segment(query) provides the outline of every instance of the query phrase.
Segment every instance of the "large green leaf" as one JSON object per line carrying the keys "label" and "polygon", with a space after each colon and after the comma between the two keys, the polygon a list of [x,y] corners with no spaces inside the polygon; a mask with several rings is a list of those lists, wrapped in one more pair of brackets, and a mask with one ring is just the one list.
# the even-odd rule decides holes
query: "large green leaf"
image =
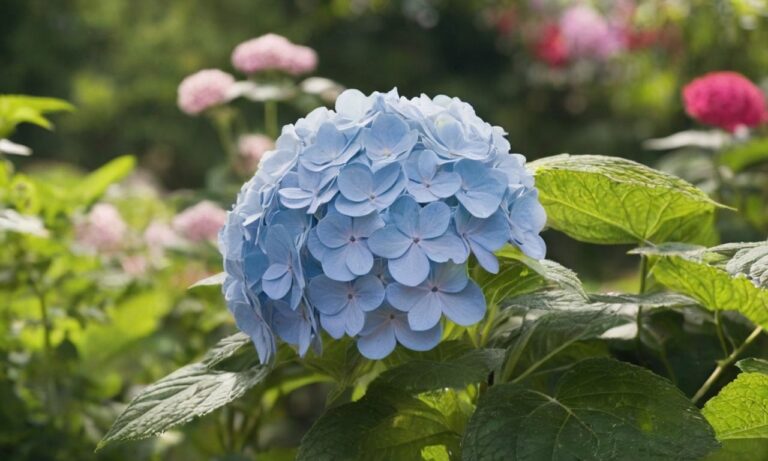
{"label": "large green leaf", "polygon": [[748,358],[738,361],[736,364],[742,371],[752,373],[760,373],[768,375],[768,360],[757,358]]}
{"label": "large green leaf", "polygon": [[575,311],[556,311],[547,313],[531,321],[525,322],[512,339],[503,368],[502,379],[506,381],[519,381],[532,376],[550,373],[572,365],[572,352],[587,352],[591,354],[594,350],[580,348],[576,351],[572,349],[579,342],[596,338],[611,328],[628,323],[632,320],[605,310],[597,310]]}
{"label": "large green leaf", "polygon": [[598,156],[571,156],[566,154],[537,160],[529,165],[534,171],[541,201],[547,212],[549,225],[580,241],[604,244],[678,241],[711,243],[714,237],[714,211],[718,205],[703,192],[681,179],[623,158]]}
{"label": "large green leaf", "polygon": [[14,130],[17,125],[24,122],[34,124],[49,129],[53,126],[48,119],[43,116],[46,113],[75,110],[73,106],[65,101],[53,98],[39,97],[16,95],[0,95],[0,138],[8,137]]}
{"label": "large green leaf", "polygon": [[207,354],[203,361],[185,366],[144,389],[140,394],[131,401],[99,444],[97,450],[113,442],[141,439],[157,435],[177,425],[184,424],[195,418],[206,414],[244,395],[246,391],[264,380],[271,370],[270,366],[259,364],[255,352],[241,333],[233,337],[225,338]]}
{"label": "large green leaf", "polygon": [[412,360],[402,365],[389,369],[383,373],[372,383],[371,387],[383,386],[392,387],[412,393],[418,393],[445,388],[453,388],[460,389],[474,383],[485,381],[490,373],[502,364],[504,356],[504,351],[500,349],[475,349],[450,360],[436,360],[420,359]]}
{"label": "large green leaf", "polygon": [[703,410],[704,415],[714,428],[719,440],[740,439],[753,439],[757,438],[768,439],[768,375],[760,373],[741,373],[736,379],[725,387],[719,394],[708,401]]}
{"label": "large green leaf", "polygon": [[701,458],[717,446],[713,431],[696,407],[670,383],[642,368],[610,359],[599,358],[581,361],[561,377],[554,392],[545,393],[515,384],[494,385],[480,400],[467,428],[463,443],[463,459],[470,461],[517,460],[568,460],[573,459],[603,461],[614,460],[630,461],[635,460],[692,460]]}
{"label": "large green leaf", "polygon": [[710,310],[733,310],[739,312],[756,324],[768,328],[768,291],[757,287],[748,279],[742,275],[733,276],[724,270],[705,263],[681,256],[661,256],[652,269],[652,273],[659,282],[673,290],[691,297]]}
{"label": "large green leaf", "polygon": [[389,388],[369,393],[359,401],[339,406],[328,411],[315,423],[302,440],[297,457],[297,461],[339,461],[358,460],[373,461],[377,460],[420,461],[424,459],[438,459],[447,461],[459,457],[461,435],[472,407],[451,390],[429,393],[417,398]]}
{"label": "large green leaf", "polygon": [[768,288],[768,242],[763,242],[757,246],[740,249],[734,255],[726,264],[725,269],[732,274],[744,274],[750,278],[753,282],[765,288]]}

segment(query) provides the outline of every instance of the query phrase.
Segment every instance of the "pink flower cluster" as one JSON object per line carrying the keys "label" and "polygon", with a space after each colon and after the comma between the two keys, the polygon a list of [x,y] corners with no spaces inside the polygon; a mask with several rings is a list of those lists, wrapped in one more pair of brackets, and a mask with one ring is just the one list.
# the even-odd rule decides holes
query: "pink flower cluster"
{"label": "pink flower cluster", "polygon": [[178,87],[178,106],[184,112],[190,115],[195,115],[200,113],[211,107],[221,104],[227,101],[228,97],[228,92],[235,82],[234,76],[217,69],[205,69],[197,72],[185,78]]}
{"label": "pink flower cluster", "polygon": [[583,4],[577,4],[564,11],[559,22],[559,27],[569,56],[573,58],[581,58],[603,60],[615,56],[625,48],[625,37],[621,28],[611,25],[603,16],[590,6]]}
{"label": "pink flower cluster", "polygon": [[683,90],[683,99],[686,111],[691,117],[704,124],[719,127],[730,132],[734,132],[740,127],[754,127],[768,120],[768,114],[765,96],[759,88],[744,76],[735,72],[722,71],[709,73],[690,82]]}
{"label": "pink flower cluster", "polygon": [[82,222],[78,223],[75,228],[75,236],[78,243],[84,247],[94,250],[101,253],[110,253],[119,250],[122,246],[124,242],[127,230],[127,226],[116,207],[110,204],[104,203],[97,203],[91,210]]}
{"label": "pink flower cluster", "polygon": [[273,140],[267,136],[260,134],[250,134],[241,136],[238,140],[238,149],[239,153],[245,160],[249,169],[255,169],[263,155],[268,151],[274,148],[275,145]]}
{"label": "pink flower cluster", "polygon": [[247,41],[240,44],[235,48],[232,54],[232,63],[235,68],[244,73],[249,74],[270,70],[278,70],[294,75],[298,75],[310,72],[316,68],[318,60],[316,52],[311,48],[294,44],[284,37],[271,33]]}
{"label": "pink flower cluster", "polygon": [[173,219],[173,228],[183,237],[192,242],[213,241],[217,239],[218,233],[225,223],[227,218],[227,212],[223,209],[214,203],[209,201],[203,201],[195,205],[184,210]]}

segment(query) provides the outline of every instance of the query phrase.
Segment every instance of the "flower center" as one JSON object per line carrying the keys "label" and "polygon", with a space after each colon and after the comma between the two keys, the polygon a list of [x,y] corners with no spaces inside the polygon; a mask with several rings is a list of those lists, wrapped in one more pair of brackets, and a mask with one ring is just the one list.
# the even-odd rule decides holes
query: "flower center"
{"label": "flower center", "polygon": [[354,298],[354,294],[353,293],[349,293],[347,296],[348,301],[349,300],[352,300]]}
{"label": "flower center", "polygon": [[413,239],[413,243],[418,244],[420,242],[420,238],[418,237],[414,237]]}
{"label": "flower center", "polygon": [[349,241],[351,242],[355,242],[357,240],[355,236],[350,236]]}
{"label": "flower center", "polygon": [[434,293],[438,291],[438,287],[436,286],[435,286],[431,288],[431,293],[432,291]]}

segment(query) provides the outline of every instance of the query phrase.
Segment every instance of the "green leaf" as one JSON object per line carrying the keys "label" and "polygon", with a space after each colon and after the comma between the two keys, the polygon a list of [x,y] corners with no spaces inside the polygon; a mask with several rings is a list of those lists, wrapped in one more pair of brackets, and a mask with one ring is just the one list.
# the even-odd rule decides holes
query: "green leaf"
{"label": "green leaf", "polygon": [[461,432],[469,413],[468,403],[463,403],[451,390],[427,394],[421,398],[409,396],[393,389],[383,389],[378,392],[366,394],[361,400],[333,408],[318,419],[302,440],[296,460],[301,461],[391,460],[406,461],[420,461],[424,459],[452,459],[460,453]]}
{"label": "green leaf", "polygon": [[673,290],[691,297],[705,307],[711,310],[733,310],[739,312],[756,324],[768,328],[768,290],[760,289],[744,276],[732,276],[725,270],[697,261],[678,256],[662,256],[652,269],[653,276],[662,284]]}
{"label": "green leaf", "polygon": [[566,154],[537,160],[529,164],[534,171],[540,198],[548,216],[548,225],[580,241],[603,244],[676,241],[710,243],[714,235],[714,211],[718,205],[703,192],[681,179],[623,158],[598,156],[571,156]]}
{"label": "green leaf", "polygon": [[501,365],[504,357],[504,351],[500,349],[474,349],[456,358],[448,360],[435,360],[417,359],[385,371],[371,384],[371,389],[380,386],[393,387],[411,393],[418,393],[445,388],[461,389],[471,384],[485,381],[490,373]]}
{"label": "green leaf", "polygon": [[51,98],[16,95],[0,95],[0,138],[8,137],[14,130],[17,125],[24,122],[34,124],[49,129],[53,128],[51,122],[43,116],[46,113],[75,110],[73,106],[65,101],[59,99]]}
{"label": "green leaf", "polygon": [[597,338],[609,329],[628,323],[632,319],[603,310],[575,311],[556,311],[547,313],[530,322],[525,322],[517,332],[508,350],[502,374],[502,380],[518,382],[536,373],[540,375],[558,370],[564,366],[570,366],[573,362],[559,360],[559,356],[566,353],[567,349],[581,341]]}
{"label": "green leaf", "polygon": [[77,204],[89,204],[99,199],[104,193],[109,186],[120,181],[133,171],[136,162],[133,156],[128,155],[117,157],[88,175],[77,185],[76,192]]}
{"label": "green leaf", "polygon": [[206,286],[219,286],[223,284],[226,278],[226,272],[219,272],[219,273],[206,277],[196,282],[187,288],[190,289]]}
{"label": "green leaf", "polygon": [[764,162],[768,162],[768,138],[761,138],[734,147],[724,151],[720,154],[719,159],[721,164],[727,166],[734,172],[739,172],[751,166],[759,164]]}
{"label": "green leaf", "polygon": [[[131,401],[98,445],[97,451],[114,442],[141,439],[157,435],[175,426],[186,423],[197,417],[204,415],[244,395],[246,391],[264,380],[271,370],[270,366],[258,364],[252,347],[242,348],[247,344],[241,333],[223,340],[208,353],[202,362],[191,364],[183,367],[144,389],[140,394]],[[250,357],[246,360],[242,360],[242,356]],[[229,363],[230,358],[238,359]]]}
{"label": "green leaf", "polygon": [[732,258],[727,263],[725,268],[731,275],[744,274],[750,278],[753,282],[765,288],[768,288],[768,242],[762,242],[762,244],[749,248],[744,248],[736,252]]}
{"label": "green leaf", "polygon": [[717,446],[713,432],[695,406],[670,383],[642,368],[610,359],[598,358],[581,361],[560,378],[553,393],[544,393],[515,384],[494,385],[480,400],[475,413],[469,422],[463,442],[463,459],[469,461],[516,460],[520,461],[573,459],[603,461],[610,460],[698,460]]}
{"label": "green leaf", "polygon": [[736,362],[737,367],[739,367],[743,372],[754,373],[760,373],[768,375],[768,360],[757,358],[747,358]]}
{"label": "green leaf", "polygon": [[719,440],[739,439],[768,438],[768,375],[760,373],[741,373],[736,379],[721,390],[719,394],[708,401],[702,411],[704,415],[713,427]]}
{"label": "green leaf", "polygon": [[721,442],[721,448],[717,450],[705,458],[706,461],[765,461],[768,457],[768,439],[729,439]]}

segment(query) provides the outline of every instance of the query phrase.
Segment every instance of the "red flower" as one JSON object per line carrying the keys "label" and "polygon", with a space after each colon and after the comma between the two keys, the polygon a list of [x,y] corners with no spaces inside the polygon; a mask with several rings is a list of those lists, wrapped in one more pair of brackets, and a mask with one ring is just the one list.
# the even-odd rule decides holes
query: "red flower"
{"label": "red flower", "polygon": [[710,73],[694,80],[683,89],[683,98],[686,111],[691,117],[704,124],[720,127],[728,131],[733,132],[740,126],[754,127],[765,121],[767,112],[765,97],[759,88],[741,74],[727,71]]}
{"label": "red flower", "polygon": [[568,60],[568,52],[565,41],[562,35],[560,28],[557,24],[549,24],[542,28],[539,36],[534,45],[534,52],[537,58],[546,63],[552,67],[560,67],[566,64]]}

